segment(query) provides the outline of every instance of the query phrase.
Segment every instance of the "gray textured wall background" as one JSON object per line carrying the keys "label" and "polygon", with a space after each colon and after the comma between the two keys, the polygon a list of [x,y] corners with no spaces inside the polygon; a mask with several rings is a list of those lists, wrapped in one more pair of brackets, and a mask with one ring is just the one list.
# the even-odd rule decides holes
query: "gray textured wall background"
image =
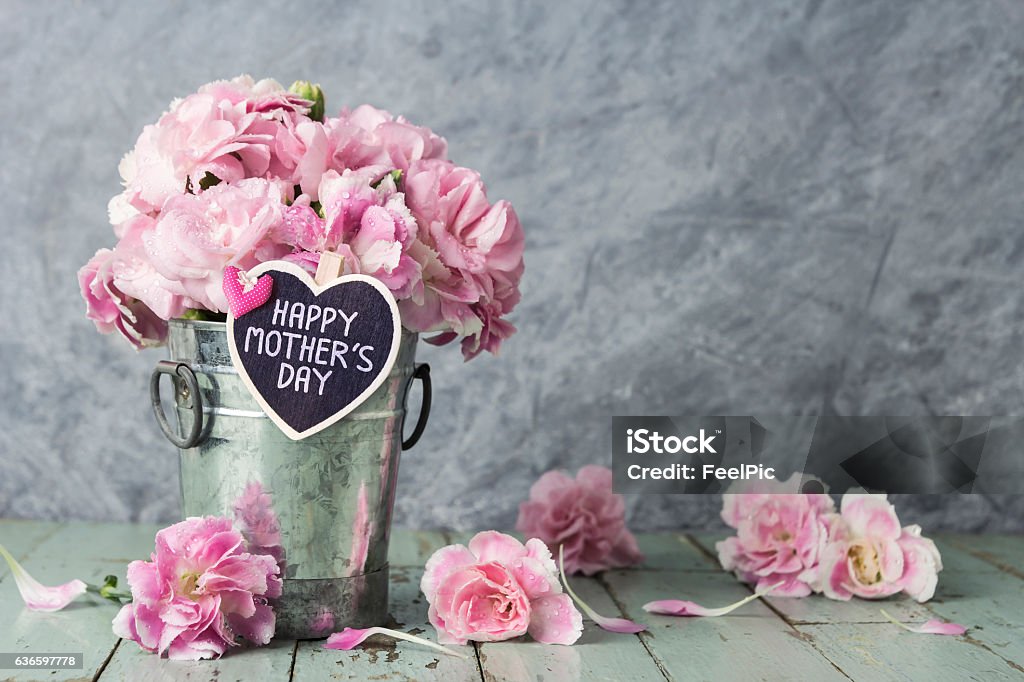
{"label": "gray textured wall background", "polygon": [[[455,349],[422,351],[435,368],[436,410],[424,441],[403,459],[397,523],[427,526],[509,526],[532,481],[547,468],[610,461],[607,437],[611,414],[815,413],[864,414],[1020,414],[1024,383],[1021,367],[1024,176],[1024,5],[1007,1],[892,2],[514,3],[244,3],[6,2],[0,5],[0,101],[4,242],[0,326],[0,517],[172,520],[178,513],[176,462],[146,406],[146,384],[158,351],[137,355],[118,338],[98,336],[83,315],[74,273],[98,247],[112,244],[104,205],[118,188],[117,161],[173,98],[213,79],[242,73],[322,82],[331,109],[368,102],[406,115],[448,136],[453,159],[483,171],[493,197],[512,199],[529,233],[524,301],[514,317],[521,329],[501,355],[463,365]],[[931,528],[1024,530],[1024,497],[901,499],[902,516]],[[712,498],[655,497],[630,500],[635,528],[714,524],[719,502]]]}

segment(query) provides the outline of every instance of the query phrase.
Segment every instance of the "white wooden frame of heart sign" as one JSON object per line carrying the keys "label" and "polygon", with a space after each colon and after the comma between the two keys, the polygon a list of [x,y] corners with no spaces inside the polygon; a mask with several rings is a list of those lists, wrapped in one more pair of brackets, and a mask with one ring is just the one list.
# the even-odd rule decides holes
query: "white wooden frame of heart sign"
{"label": "white wooden frame of heart sign", "polygon": [[[285,261],[267,261],[247,272],[247,277],[254,283],[262,274],[280,272],[289,274],[300,280],[310,291],[313,297],[317,297],[333,288],[355,282],[363,282],[372,286],[386,301],[391,314],[392,330],[391,346],[386,359],[378,374],[362,392],[329,417],[300,432],[287,423],[267,401],[249,375],[236,345],[234,330],[236,318],[230,311],[227,315],[227,335],[232,363],[251,394],[270,419],[291,439],[300,440],[326,429],[345,417],[373,394],[388,377],[397,358],[402,332],[401,322],[396,300],[390,291],[380,280],[363,275],[345,275],[320,286],[307,272],[296,265]],[[275,303],[278,296],[278,288],[276,279],[270,298],[256,310]],[[254,311],[241,315],[242,321]],[[318,399],[315,395],[304,399],[310,400]]]}

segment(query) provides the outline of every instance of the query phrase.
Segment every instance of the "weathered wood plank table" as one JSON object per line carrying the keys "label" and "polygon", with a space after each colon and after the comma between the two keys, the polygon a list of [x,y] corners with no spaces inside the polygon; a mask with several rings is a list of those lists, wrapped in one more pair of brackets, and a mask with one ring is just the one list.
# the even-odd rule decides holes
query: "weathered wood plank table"
{"label": "weathered wood plank table", "polygon": [[[545,646],[524,640],[462,647],[468,660],[438,654],[414,644],[371,641],[350,652],[326,650],[316,641],[276,641],[266,648],[237,650],[217,661],[185,662],[161,660],[114,636],[109,625],[117,606],[86,598],[57,614],[24,611],[7,567],[0,570],[0,652],[37,653],[73,652],[83,654],[83,670],[0,670],[0,680],[230,680],[270,682],[277,680],[688,680],[692,679],[763,680],[1024,680],[1024,536],[943,536],[938,539],[945,563],[936,598],[924,606],[902,598],[881,603],[896,618],[915,623],[937,616],[970,626],[968,636],[958,638],[910,634],[885,621],[876,602],[839,603],[816,597],[805,599],[764,598],[725,618],[685,619],[646,615],[639,607],[656,598],[682,598],[719,606],[749,595],[749,589],[718,568],[713,556],[714,534],[658,534],[639,537],[648,560],[640,569],[613,571],[596,578],[575,578],[574,587],[600,613],[630,617],[647,623],[651,630],[638,636],[607,633],[586,622],[584,635],[574,647]],[[0,539],[39,581],[53,584],[75,577],[98,583],[108,572],[122,576],[128,560],[148,557],[157,527],[148,525],[0,521]],[[435,638],[418,585],[424,561],[438,546],[468,539],[469,533],[395,531],[392,543],[392,615],[405,631]]]}

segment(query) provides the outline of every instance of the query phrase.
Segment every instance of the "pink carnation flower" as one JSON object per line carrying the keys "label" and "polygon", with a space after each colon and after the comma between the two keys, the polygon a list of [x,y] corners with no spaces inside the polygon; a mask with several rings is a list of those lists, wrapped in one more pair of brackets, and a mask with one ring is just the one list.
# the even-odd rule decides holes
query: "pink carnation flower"
{"label": "pink carnation flower", "polygon": [[934,595],[938,572],[942,570],[941,556],[932,541],[921,536],[921,527],[914,525],[901,527],[893,505],[887,502],[885,495],[854,494],[848,493],[841,500],[841,524],[836,524],[822,557],[818,588],[832,599],[848,600],[853,596],[880,599],[903,591],[919,602],[925,602]]}
{"label": "pink carnation flower", "polygon": [[283,223],[274,235],[275,240],[294,245],[299,251],[285,258],[313,273],[319,260],[319,253],[327,250],[336,251],[345,259],[345,274],[366,274],[381,280],[400,300],[415,297],[422,299],[422,286],[419,266],[408,252],[416,238],[418,226],[390,175],[379,178],[366,172],[346,170],[342,175],[332,170],[325,173],[319,186],[319,195],[326,218],[322,219],[309,205],[306,197],[302,197],[285,210]]}
{"label": "pink carnation flower", "polygon": [[314,200],[318,200],[319,184],[324,173],[330,168],[331,160],[337,141],[331,137],[330,132],[323,123],[303,117],[289,116],[282,119],[281,124],[274,127],[271,158],[268,171],[270,176],[282,179],[291,187],[298,186],[301,192]]}
{"label": "pink carnation flower", "polygon": [[228,308],[222,285],[222,275],[225,267],[230,264],[246,271],[261,262],[282,256],[289,251],[289,247],[268,241],[270,230],[281,225],[283,206],[278,186],[262,179],[249,179],[230,184],[217,185],[198,195],[182,194],[168,200],[150,232],[142,238],[146,253],[155,270],[168,281],[172,292],[188,298],[195,306],[213,311],[226,312]]}
{"label": "pink carnation flower", "polygon": [[415,126],[404,119],[364,104],[352,111],[345,110],[337,117],[318,122],[303,116],[280,116],[280,124],[273,128],[269,174],[297,186],[314,201],[320,200],[319,185],[321,178],[327,171],[364,170],[379,177],[392,170],[407,170],[411,162],[423,159],[445,159],[448,143],[427,128]]}
{"label": "pink carnation flower", "polygon": [[612,493],[612,471],[606,467],[591,465],[580,469],[575,479],[561,471],[548,471],[531,487],[529,500],[521,503],[516,530],[543,540],[554,553],[560,545],[564,547],[564,561],[567,572],[589,575],[612,568],[631,566],[643,560],[635,538],[625,525],[625,510],[622,496]]}
{"label": "pink carnation flower", "polygon": [[[137,346],[156,344],[166,336],[166,321],[192,308],[226,313],[221,274],[227,264],[246,270],[262,262],[283,257],[314,274],[322,251],[333,248],[345,258],[346,272],[370,275],[384,282],[399,300],[403,323],[410,330],[435,334],[426,341],[440,345],[460,338],[466,360],[486,351],[494,353],[516,329],[505,319],[519,300],[524,235],[516,213],[506,201],[490,204],[478,173],[446,162],[447,142],[431,130],[367,105],[316,122],[308,116],[312,104],[272,81],[243,77],[206,84],[195,93],[174,102],[157,123],[146,127],[119,166],[125,189],[108,203],[109,218],[120,241],[111,255],[105,252],[82,270],[83,293],[89,305],[89,316],[106,332],[117,328]],[[402,171],[401,193],[391,172]]]}
{"label": "pink carnation flower", "polygon": [[[137,349],[158,345],[165,340],[167,333],[167,323],[143,302],[130,296],[122,290],[115,279],[115,269],[128,268],[113,250],[101,249],[77,272],[81,294],[86,303],[86,315],[101,333],[107,334],[117,331]],[[122,281],[122,285],[133,282],[130,278]],[[168,309],[177,309],[172,301]]]}
{"label": "pink carnation flower", "polygon": [[325,125],[333,142],[332,167],[358,169],[369,166],[380,166],[387,170],[396,169],[407,170],[412,162],[424,159],[447,159],[447,141],[427,128],[414,125],[401,116],[396,117],[386,111],[367,105],[362,105],[353,110],[344,109],[337,118],[325,120]]}
{"label": "pink carnation flower", "polygon": [[569,596],[563,593],[555,564],[546,545],[539,539],[530,539],[524,544],[510,536],[493,531],[485,531],[474,536],[467,546],[456,544],[439,549],[428,560],[420,586],[429,603],[428,618],[437,630],[439,642],[443,644],[464,644],[468,641],[492,642],[510,639],[529,633],[535,640],[544,643],[571,644],[582,634],[582,617]]}
{"label": "pink carnation flower", "polygon": [[411,163],[404,180],[407,203],[421,225],[420,244],[413,254],[423,271],[425,291],[423,303],[408,303],[402,307],[403,320],[415,331],[445,331],[432,342],[445,343],[461,337],[464,356],[469,359],[484,351],[497,352],[501,342],[516,330],[502,319],[519,301],[518,285],[523,271],[524,236],[517,215],[508,202],[489,203],[483,183],[476,172],[445,161],[424,160]]}
{"label": "pink carnation flower", "polygon": [[[802,597],[811,593],[830,529],[834,522],[834,503],[827,494],[789,494],[768,492],[775,487],[762,485],[756,492],[724,494],[722,516],[726,524],[736,529],[736,535],[716,544],[720,562],[726,570],[734,571],[741,580],[755,584],[758,590],[773,588],[772,596]],[[778,483],[777,488],[791,490],[793,483]]]}
{"label": "pink carnation flower", "polygon": [[194,307],[195,303],[181,295],[174,293],[180,287],[157,272],[146,250],[145,240],[150,239],[156,222],[148,216],[139,214],[122,225],[124,231],[122,237],[115,247],[112,269],[116,286],[126,294],[143,302],[160,320],[166,320],[182,315],[188,307]]}
{"label": "pink carnation flower", "polygon": [[308,103],[288,93],[276,82],[267,80],[256,83],[250,77],[244,76],[230,81],[218,81],[204,86],[198,92],[173,102],[170,109],[153,125],[146,126],[137,141],[134,149],[125,156],[119,167],[125,187],[124,195],[111,201],[111,219],[116,222],[132,210],[144,213],[158,212],[169,198],[185,193],[187,187],[197,193],[207,172],[224,182],[234,182],[246,178],[264,176],[270,167],[272,146],[281,119],[305,118]]}
{"label": "pink carnation flower", "polygon": [[278,565],[273,556],[250,554],[241,533],[224,517],[189,518],[158,532],[152,561],[134,561],[127,567],[133,602],[122,607],[113,622],[114,634],[135,641],[145,650],[174,659],[194,660],[221,656],[240,636],[257,645],[267,644],[275,632],[275,615],[266,600],[280,596],[281,590]]}
{"label": "pink carnation flower", "polygon": [[198,90],[198,94],[209,95],[219,102],[224,101],[234,104],[244,103],[247,113],[263,113],[279,111],[303,114],[307,113],[312,103],[287,90],[276,80],[267,78],[257,81],[249,75],[245,74],[232,79],[214,81],[203,86]]}

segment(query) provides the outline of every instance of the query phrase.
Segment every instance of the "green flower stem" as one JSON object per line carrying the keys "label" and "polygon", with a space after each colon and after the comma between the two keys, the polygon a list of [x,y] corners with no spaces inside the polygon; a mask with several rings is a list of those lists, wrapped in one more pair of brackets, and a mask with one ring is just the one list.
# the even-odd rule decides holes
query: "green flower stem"
{"label": "green flower stem", "polygon": [[108,575],[101,586],[87,584],[86,589],[87,593],[91,593],[116,603],[120,605],[124,603],[132,601],[132,595],[129,593],[117,591],[117,586],[118,580],[116,576]]}

